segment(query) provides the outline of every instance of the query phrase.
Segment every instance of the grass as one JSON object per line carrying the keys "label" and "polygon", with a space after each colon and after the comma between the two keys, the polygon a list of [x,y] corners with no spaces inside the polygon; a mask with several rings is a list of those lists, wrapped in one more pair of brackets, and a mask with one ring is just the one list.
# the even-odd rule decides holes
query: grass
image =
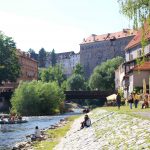
{"label": "grass", "polygon": [[49,138],[45,141],[37,142],[34,143],[34,149],[37,150],[51,150],[60,142],[61,138],[65,136],[67,132],[70,128],[74,120],[78,118],[80,116],[72,116],[67,118],[68,123],[65,126],[58,128],[50,130],[47,130],[46,133],[46,135],[47,133]]}
{"label": "grass", "polygon": [[121,106],[119,110],[118,111],[118,107],[116,106],[112,106],[114,107],[102,107],[102,109],[104,109],[108,111],[115,112],[122,114],[126,114],[129,115],[143,119],[147,119],[150,120],[150,117],[144,116],[137,113],[140,112],[150,112],[150,108],[142,109],[141,110],[141,106],[138,106],[138,108],[134,108],[134,106],[131,110],[129,107],[130,106]]}

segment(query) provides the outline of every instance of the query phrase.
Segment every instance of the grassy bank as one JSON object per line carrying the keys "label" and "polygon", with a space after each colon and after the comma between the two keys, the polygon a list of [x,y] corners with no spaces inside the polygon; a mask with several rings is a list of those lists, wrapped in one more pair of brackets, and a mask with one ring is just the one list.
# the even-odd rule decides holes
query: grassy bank
{"label": "grassy bank", "polygon": [[80,116],[72,116],[67,118],[68,123],[62,127],[54,129],[47,130],[46,133],[47,135],[48,133],[48,139],[44,141],[39,142],[35,142],[34,145],[34,149],[37,150],[52,150],[55,146],[56,145],[58,144],[61,139],[61,138],[65,136],[67,132],[70,128],[74,120],[78,118]]}
{"label": "grassy bank", "polygon": [[141,114],[141,113],[148,112],[150,113],[150,108],[143,109],[142,110],[140,105],[138,108],[134,108],[134,106],[131,110],[129,107],[130,106],[121,106],[119,110],[118,111],[118,107],[116,106],[112,106],[114,107],[102,107],[102,109],[104,109],[108,111],[117,112],[117,113],[126,114],[136,117],[145,119],[149,119],[150,121],[150,117],[149,117],[142,115]]}

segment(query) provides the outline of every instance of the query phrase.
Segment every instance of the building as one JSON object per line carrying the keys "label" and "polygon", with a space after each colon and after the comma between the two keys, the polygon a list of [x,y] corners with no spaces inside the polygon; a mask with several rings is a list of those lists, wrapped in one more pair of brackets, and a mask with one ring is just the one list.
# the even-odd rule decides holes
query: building
{"label": "building", "polygon": [[73,70],[78,63],[80,63],[80,53],[76,53],[72,52],[71,53],[67,52],[66,51],[66,55],[64,55],[65,53],[61,53],[57,54],[57,61],[58,59],[57,64],[58,64],[62,66],[63,72],[66,76],[67,77],[71,76],[73,72]]}
{"label": "building", "polygon": [[12,94],[14,90],[18,85],[21,80],[23,81],[27,81],[36,80],[38,79],[38,62],[35,60],[31,58],[29,54],[18,49],[17,51],[17,55],[19,60],[19,62],[21,69],[20,77],[18,78],[16,82],[3,82],[3,84],[4,85],[0,86],[0,110],[8,110],[8,109],[10,106],[10,99]]}
{"label": "building", "polygon": [[124,81],[123,83],[124,79],[123,81],[125,74],[125,68],[123,64],[122,64],[118,67],[119,68],[115,70],[115,89],[118,90],[118,89],[125,90],[123,89],[124,85]]}
{"label": "building", "polygon": [[[63,72],[66,76],[67,77],[71,76],[74,68],[76,65],[76,64],[80,63],[80,53],[74,53],[74,51],[69,51],[71,52],[56,53],[56,60],[57,64],[61,66],[63,71]],[[51,66],[51,55],[48,55],[46,63],[46,67],[47,67]]]}
{"label": "building", "polygon": [[129,29],[122,29],[124,30],[120,32],[110,33],[102,35],[97,35],[93,34],[89,37],[85,39],[83,39],[83,41],[80,45],[80,62],[83,67],[85,74],[87,78],[92,74],[95,67],[103,62],[104,62],[117,56],[120,56],[125,57],[125,54],[124,49],[134,36],[135,36],[136,33],[137,32]]}
{"label": "building", "polygon": [[17,50],[17,54],[19,58],[19,62],[21,67],[21,74],[17,81],[18,84],[21,80],[23,81],[27,81],[38,80],[38,62],[35,60],[29,57],[31,56],[27,53],[20,50]]}
{"label": "building", "polygon": [[[125,89],[127,94],[129,94],[136,88],[142,89],[143,87],[143,79],[145,79],[147,86],[148,87],[150,72],[150,64],[149,59],[140,65],[141,64],[137,64],[137,60],[141,60],[145,55],[145,58],[150,58],[150,33],[148,32],[146,32],[146,36],[148,40],[147,46],[143,49],[145,50],[143,52],[141,44],[142,34],[142,30],[139,30],[137,34],[129,43],[126,47],[125,50],[125,61],[126,61],[124,65],[125,65],[125,78],[124,76],[125,85],[124,89]],[[146,29],[146,26],[145,27]]]}
{"label": "building", "polygon": [[17,55],[18,57],[21,70],[20,76],[17,80],[16,82],[3,82],[3,86],[0,87],[0,92],[13,91],[18,85],[21,80],[23,81],[27,81],[36,80],[38,79],[38,62],[35,60],[29,57],[31,56],[29,54],[18,49],[17,50]]}

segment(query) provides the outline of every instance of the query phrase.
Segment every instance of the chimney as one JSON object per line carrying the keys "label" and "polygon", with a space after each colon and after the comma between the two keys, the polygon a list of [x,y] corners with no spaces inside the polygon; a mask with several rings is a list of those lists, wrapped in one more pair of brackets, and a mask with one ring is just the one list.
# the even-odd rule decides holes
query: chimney
{"label": "chimney", "polygon": [[96,34],[91,34],[91,35],[93,39],[94,42],[95,40]]}

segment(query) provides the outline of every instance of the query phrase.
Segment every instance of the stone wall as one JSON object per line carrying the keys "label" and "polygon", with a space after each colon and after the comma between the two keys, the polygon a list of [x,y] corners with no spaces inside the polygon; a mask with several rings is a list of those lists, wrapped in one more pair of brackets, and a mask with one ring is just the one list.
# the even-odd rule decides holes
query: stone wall
{"label": "stone wall", "polygon": [[106,60],[111,59],[117,56],[120,56],[125,57],[125,53],[124,49],[131,40],[132,39],[134,35],[130,35],[132,36],[127,36],[122,38],[118,38],[106,40],[90,42],[88,43],[84,43],[80,44],[80,62],[84,69],[85,74],[86,78],[90,77],[90,76],[93,72],[94,68],[98,65],[99,65],[103,62],[108,61]]}

